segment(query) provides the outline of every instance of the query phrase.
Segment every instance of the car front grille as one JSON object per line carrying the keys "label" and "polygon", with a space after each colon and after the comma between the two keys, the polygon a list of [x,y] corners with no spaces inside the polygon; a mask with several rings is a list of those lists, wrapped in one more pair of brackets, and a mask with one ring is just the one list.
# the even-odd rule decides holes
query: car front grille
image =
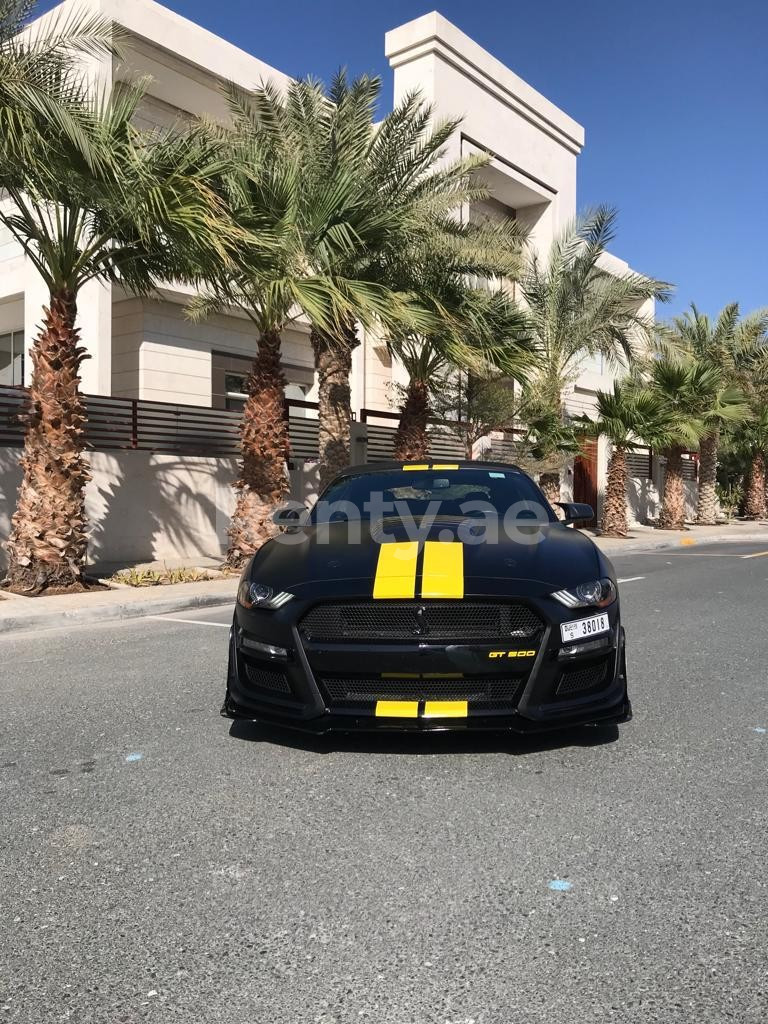
{"label": "car front grille", "polygon": [[491,642],[513,640],[532,642],[539,641],[544,629],[544,622],[526,605],[484,602],[388,601],[372,603],[364,602],[316,605],[301,620],[300,629],[304,640],[341,643],[364,641],[413,641],[417,639],[427,642]]}
{"label": "car front grille", "polygon": [[381,700],[467,700],[473,706],[487,710],[513,708],[522,689],[526,676],[521,675],[506,677],[381,678],[371,677],[321,677],[319,682],[329,704],[334,707],[356,705]]}

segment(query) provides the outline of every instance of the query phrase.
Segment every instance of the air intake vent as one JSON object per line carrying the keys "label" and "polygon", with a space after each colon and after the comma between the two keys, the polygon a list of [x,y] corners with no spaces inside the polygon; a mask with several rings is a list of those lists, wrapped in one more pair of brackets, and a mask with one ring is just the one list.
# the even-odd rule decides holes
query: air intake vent
{"label": "air intake vent", "polygon": [[290,694],[291,690],[287,677],[284,673],[263,668],[247,662],[245,664],[246,673],[249,680],[254,686],[277,693]]}
{"label": "air intake vent", "polygon": [[558,696],[570,695],[598,687],[605,682],[608,670],[608,661],[604,660],[600,664],[570,669],[562,674],[557,689]]}

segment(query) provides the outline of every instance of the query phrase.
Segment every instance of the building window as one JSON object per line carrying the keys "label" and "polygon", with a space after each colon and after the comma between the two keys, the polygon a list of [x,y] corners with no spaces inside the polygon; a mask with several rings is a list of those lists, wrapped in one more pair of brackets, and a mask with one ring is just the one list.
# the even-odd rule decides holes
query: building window
{"label": "building window", "polygon": [[0,335],[0,385],[13,386],[22,386],[24,381],[24,335],[22,330]]}
{"label": "building window", "polygon": [[[212,407],[233,411],[242,411],[247,397],[246,381],[252,367],[252,360],[246,357],[213,352],[212,357]],[[285,395],[288,400],[306,400],[306,396],[313,384],[314,372],[309,368],[284,365],[283,369],[288,380],[285,390]],[[291,411],[291,415],[304,415],[305,411],[299,408]]]}

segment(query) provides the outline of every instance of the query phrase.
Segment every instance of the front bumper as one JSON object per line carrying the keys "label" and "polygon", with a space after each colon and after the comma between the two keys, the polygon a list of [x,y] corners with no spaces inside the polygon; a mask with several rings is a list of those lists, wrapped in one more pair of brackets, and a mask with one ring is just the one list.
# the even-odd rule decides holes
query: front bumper
{"label": "front bumper", "polygon": [[[249,612],[237,607],[230,639],[227,691],[221,714],[228,717],[263,722],[317,734],[333,731],[351,732],[500,731],[535,733],[584,725],[620,723],[631,719],[631,707],[627,692],[625,642],[617,601],[609,610],[611,632],[597,639],[597,645],[561,644],[559,622],[569,614],[552,608],[535,608],[546,625],[531,657],[508,659],[498,643],[436,643],[412,641],[405,643],[352,643],[306,642],[297,625],[306,608],[292,607],[275,613]],[[438,686],[467,698],[460,716],[427,715]],[[376,697],[406,697],[410,713],[379,716]],[[264,644],[286,651],[287,657],[264,652]],[[347,682],[354,692],[339,692]]]}

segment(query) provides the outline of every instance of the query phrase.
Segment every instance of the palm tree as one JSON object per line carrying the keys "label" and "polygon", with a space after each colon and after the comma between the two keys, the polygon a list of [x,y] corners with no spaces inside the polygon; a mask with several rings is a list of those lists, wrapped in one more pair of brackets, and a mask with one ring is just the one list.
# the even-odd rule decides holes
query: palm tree
{"label": "palm tree", "polygon": [[[455,210],[487,192],[473,180],[474,171],[489,161],[485,155],[441,164],[444,147],[459,125],[456,119],[433,124],[433,109],[415,93],[408,96],[378,125],[374,124],[374,113],[381,86],[380,79],[363,76],[350,84],[344,72],[337,74],[327,94],[316,83],[302,82],[291,85],[285,98],[266,89],[256,92],[263,122],[276,127],[300,156],[304,170],[303,186],[310,208],[315,205],[310,196],[353,185],[344,221],[347,227],[343,244],[326,245],[313,251],[314,269],[355,283],[355,289],[378,289],[378,296],[402,295],[401,303],[379,302],[377,329],[387,336],[415,336],[426,324],[439,324],[441,334],[452,333],[457,341],[458,325],[428,279],[413,273],[429,246],[433,254],[439,243],[442,258],[466,264],[466,273],[486,274],[490,248],[496,250],[491,273],[508,272],[511,262],[519,261],[521,230],[516,225],[486,230],[457,220]],[[352,309],[331,331],[321,324],[313,324],[312,341],[319,381],[320,473],[322,484],[348,463],[351,413],[349,383],[352,353],[359,341]],[[341,223],[333,231],[340,237]]]}
{"label": "palm tree", "polygon": [[[666,301],[669,295],[669,285],[636,273],[614,274],[604,267],[606,248],[614,236],[616,211],[602,205],[569,227],[555,240],[545,261],[535,252],[531,254],[521,281],[522,294],[529,312],[540,361],[539,371],[531,377],[528,386],[531,403],[544,418],[551,414],[563,419],[562,393],[578,377],[584,357],[601,354],[614,369],[630,361],[638,344],[651,338],[652,320],[641,312],[642,304],[651,299]],[[554,500],[559,500],[560,472],[552,471],[542,475],[541,484]]]}
{"label": "palm tree", "polygon": [[69,8],[51,13],[39,24],[27,27],[27,23],[36,5],[35,0],[0,0],[0,135],[4,140],[4,152],[21,161],[34,156],[38,146],[51,128],[73,141],[82,140],[82,129],[79,123],[78,106],[86,87],[84,76],[75,63],[78,58],[120,55],[121,29],[108,19],[85,9]]}
{"label": "palm tree", "polygon": [[8,158],[17,149],[16,140],[0,137],[0,186],[13,203],[0,206],[0,219],[20,244],[47,287],[49,298],[33,348],[26,435],[21,463],[23,474],[9,540],[6,584],[20,592],[83,586],[88,535],[83,494],[89,471],[83,453],[84,404],[79,389],[79,367],[85,355],[76,325],[78,292],[89,280],[116,280],[138,292],[147,292],[155,281],[189,269],[204,249],[223,255],[228,235],[216,198],[205,182],[215,168],[215,156],[189,136],[141,138],[131,124],[141,93],[140,89],[125,89],[105,101],[81,99],[71,113],[79,125],[74,137],[36,112],[37,131],[26,137],[24,163]]}
{"label": "palm tree", "polygon": [[[740,320],[738,303],[731,303],[724,307],[713,321],[693,304],[682,316],[674,318],[670,325],[660,327],[656,345],[660,351],[689,357],[712,365],[720,369],[728,380],[735,383],[741,366],[764,340],[768,329],[768,310],[759,310]],[[706,431],[699,443],[700,458],[697,509],[697,524],[710,525],[715,524],[718,504],[716,490],[718,455],[721,431],[725,422],[716,405],[706,415]]]}
{"label": "palm tree", "polygon": [[[403,364],[408,375],[399,423],[394,440],[394,458],[406,460],[425,458],[429,444],[427,428],[430,413],[430,396],[437,389],[445,390],[447,377],[457,369],[465,369],[474,380],[495,379],[501,373],[510,381],[521,383],[532,365],[533,357],[525,315],[503,291],[494,292],[467,287],[462,276],[454,275],[438,289],[431,283],[438,275],[424,271],[423,285],[425,301],[431,301],[428,289],[441,300],[443,330],[421,335],[392,336],[389,340],[389,348]],[[441,267],[445,273],[445,263],[436,263],[432,266]]]}
{"label": "palm tree", "polygon": [[768,515],[768,504],[766,500],[766,462],[768,458],[768,406],[764,402],[751,420],[741,424],[735,434],[734,447],[748,459],[747,483],[744,504],[745,516],[749,519],[765,519]]}
{"label": "palm tree", "polygon": [[[192,317],[202,317],[223,306],[239,308],[252,321],[258,335],[257,352],[249,379],[241,432],[241,473],[236,483],[237,501],[229,532],[228,565],[239,566],[276,532],[271,513],[289,491],[286,466],[289,444],[284,398],[285,379],[280,360],[280,331],[301,315],[309,321],[316,350],[319,336],[337,339],[359,322],[369,326],[377,319],[422,326],[432,322],[384,285],[347,275],[350,254],[360,245],[373,249],[390,222],[388,213],[361,201],[361,182],[342,167],[337,175],[312,176],[312,163],[294,131],[295,107],[316,102],[329,114],[321,87],[294,81],[284,97],[268,84],[249,95],[231,86],[227,91],[232,124],[225,129],[208,126],[207,131],[227,154],[228,165],[219,185],[232,217],[249,240],[239,246],[234,266],[215,261],[203,271],[204,293],[189,305]],[[349,389],[344,375],[334,372],[330,350],[327,362],[318,354],[324,408],[319,416],[326,449],[333,406],[339,404],[338,390]],[[339,352],[351,352],[350,340],[339,344]]]}
{"label": "palm tree", "polygon": [[663,401],[654,392],[631,381],[616,381],[611,392],[598,391],[596,398],[597,420],[584,420],[589,432],[596,436],[605,436],[611,444],[611,452],[608,463],[605,494],[600,521],[600,533],[607,536],[626,537],[628,532],[627,505],[627,454],[643,443],[653,447],[666,440],[667,425],[665,421]]}
{"label": "palm tree", "polygon": [[685,450],[697,447],[701,438],[711,431],[713,421],[735,423],[750,415],[742,392],[728,384],[724,372],[714,365],[690,359],[680,359],[666,356],[652,360],[648,386],[663,404],[666,424],[663,430],[660,425],[656,448],[666,455],[666,468],[659,527],[666,529],[683,529],[685,524],[685,511],[683,469],[683,454]]}

